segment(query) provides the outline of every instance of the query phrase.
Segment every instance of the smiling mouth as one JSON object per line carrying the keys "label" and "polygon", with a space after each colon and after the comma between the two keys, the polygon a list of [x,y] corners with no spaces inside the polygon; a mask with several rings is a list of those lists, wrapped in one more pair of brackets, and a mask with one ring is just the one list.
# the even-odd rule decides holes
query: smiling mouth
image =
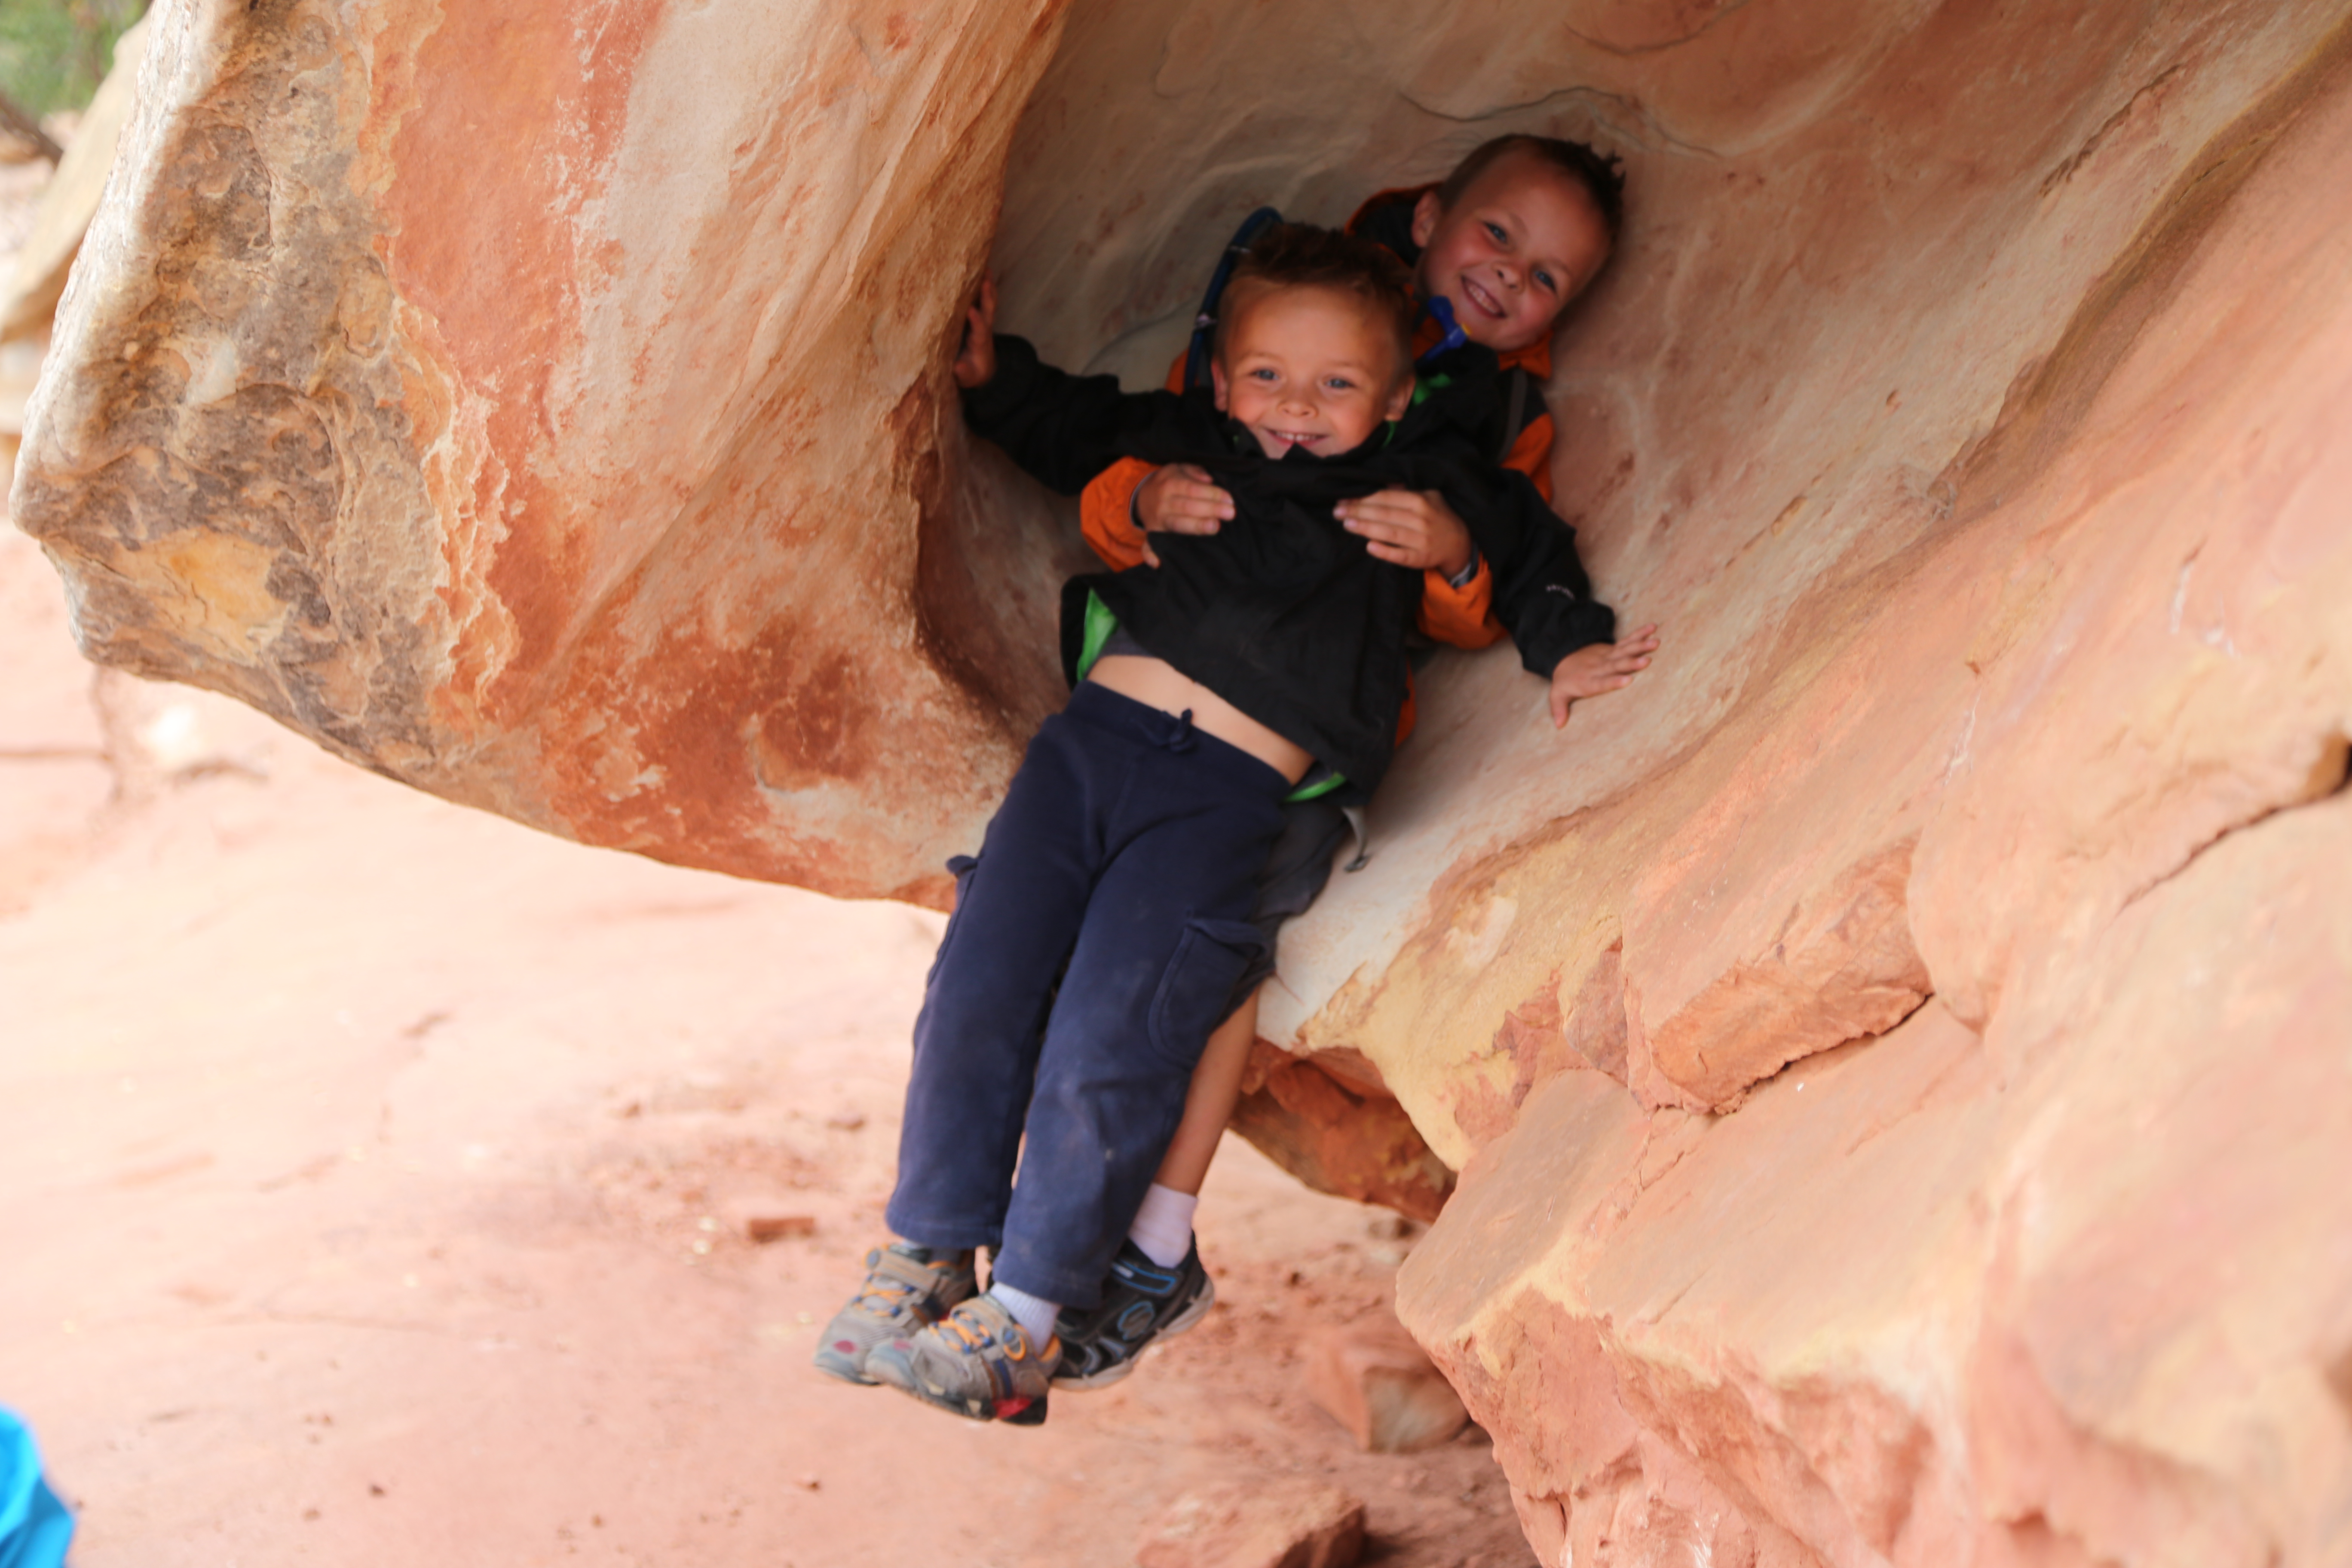
{"label": "smiling mouth", "polygon": [[1460,280],[1462,290],[1473,305],[1486,314],[1500,320],[1508,313],[1492,293],[1465,275]]}
{"label": "smiling mouth", "polygon": [[1263,433],[1268,439],[1286,447],[1310,447],[1322,438],[1321,433],[1308,433],[1265,429]]}

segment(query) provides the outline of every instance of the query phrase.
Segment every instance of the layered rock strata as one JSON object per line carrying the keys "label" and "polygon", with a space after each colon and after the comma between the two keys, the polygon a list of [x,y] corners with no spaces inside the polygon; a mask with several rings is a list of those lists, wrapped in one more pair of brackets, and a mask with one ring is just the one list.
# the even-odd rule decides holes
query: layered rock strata
{"label": "layered rock strata", "polygon": [[1495,131],[1555,129],[1623,153],[1633,188],[1626,243],[1559,340],[1559,502],[1620,611],[1664,626],[1665,655],[1632,693],[1583,705],[1560,737],[1508,654],[1439,658],[1422,682],[1423,727],[1374,810],[1374,855],[1289,934],[1244,1123],[1322,1184],[1427,1214],[1461,1183],[1403,1278],[1402,1314],[1490,1431],[1546,1563],[2332,1563],[2352,1555],[2352,1281],[2345,1147],[2352,691],[2352,38],[2344,5],[2101,0],[2078,7],[1580,0],[1560,7],[928,5],[441,7],[261,1],[162,6],[125,153],[67,297],[15,500],[70,580],[84,642],[100,658],[230,691],[395,777],[589,841],[852,893],[935,898],[1054,687],[1047,622],[1067,519],[959,431],[942,374],[959,300],[993,245],[1010,324],[1060,358],[1155,379],[1210,258],[1251,205],[1336,221],[1369,189],[1432,176]]}

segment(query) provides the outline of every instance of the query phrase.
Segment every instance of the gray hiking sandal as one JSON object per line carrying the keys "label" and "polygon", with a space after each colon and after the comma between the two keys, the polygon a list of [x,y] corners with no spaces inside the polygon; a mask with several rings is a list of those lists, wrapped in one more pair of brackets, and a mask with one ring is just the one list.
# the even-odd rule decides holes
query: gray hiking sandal
{"label": "gray hiking sandal", "polygon": [[866,1364],[870,1376],[929,1404],[970,1419],[1033,1426],[1045,1421],[1052,1376],[1060,1353],[1058,1339],[1038,1350],[1002,1302],[984,1293],[957,1306],[942,1321],[916,1333],[876,1347]]}
{"label": "gray hiking sandal", "polygon": [[1065,1310],[1055,1327],[1063,1349],[1053,1386],[1075,1392],[1103,1388],[1129,1375],[1146,1350],[1198,1324],[1214,1303],[1215,1293],[1194,1243],[1181,1264],[1172,1268],[1160,1267],[1129,1240],[1121,1243],[1097,1307],[1083,1312]]}
{"label": "gray hiking sandal", "polygon": [[952,1253],[897,1242],[866,1255],[867,1274],[858,1291],[824,1330],[813,1359],[817,1370],[845,1381],[867,1386],[875,1383],[866,1365],[876,1346],[916,1333],[974,1294],[977,1288],[972,1253]]}

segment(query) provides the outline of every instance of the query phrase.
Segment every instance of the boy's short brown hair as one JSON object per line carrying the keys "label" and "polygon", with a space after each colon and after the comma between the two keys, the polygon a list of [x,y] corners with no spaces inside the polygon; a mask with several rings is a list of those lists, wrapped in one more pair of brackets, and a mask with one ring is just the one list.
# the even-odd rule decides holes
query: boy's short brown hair
{"label": "boy's short brown hair", "polygon": [[1513,152],[1527,152],[1580,184],[1592,198],[1612,244],[1619,238],[1622,216],[1624,177],[1621,161],[1615,154],[1602,155],[1583,142],[1516,132],[1492,139],[1475,149],[1440,183],[1436,192],[1441,207],[1450,210],[1468,188],[1496,161]]}
{"label": "boy's short brown hair", "polygon": [[1234,291],[1250,285],[1277,288],[1326,288],[1355,295],[1370,308],[1376,319],[1392,330],[1402,366],[1412,363],[1412,342],[1419,314],[1411,270],[1388,247],[1353,235],[1304,224],[1281,223],[1265,228],[1236,264],[1219,310],[1219,342],[1222,347],[1225,323],[1232,319]]}

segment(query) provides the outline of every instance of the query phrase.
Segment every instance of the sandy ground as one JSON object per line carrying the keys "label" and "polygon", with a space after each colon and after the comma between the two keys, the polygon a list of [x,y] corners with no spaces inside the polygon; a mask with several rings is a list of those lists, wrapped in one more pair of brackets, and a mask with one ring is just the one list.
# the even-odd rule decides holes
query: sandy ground
{"label": "sandy ground", "polygon": [[[1200,1227],[1221,1295],[1211,1319],[1113,1391],[1058,1398],[1043,1429],[987,1428],[815,1375],[808,1353],[880,1231],[911,1019],[939,920],[899,905],[845,903],[571,846],[367,775],[223,699],[90,670],[70,647],[58,580],[30,542],[0,522],[0,1389],[42,1437],[52,1479],[81,1512],[80,1568],[602,1562],[660,1564],[1118,1564],[1185,1487],[1213,1478],[1296,1473],[1331,1479],[1367,1500],[1376,1563],[1476,1565],[1528,1563],[1501,1479],[1476,1433],[1416,1458],[1365,1456],[1303,1395],[1297,1344],[1315,1325],[1385,1311],[1401,1248],[1367,1209],[1306,1193],[1234,1140],[1218,1163]],[[814,1235],[755,1246],[748,1219],[807,1215]]]}

